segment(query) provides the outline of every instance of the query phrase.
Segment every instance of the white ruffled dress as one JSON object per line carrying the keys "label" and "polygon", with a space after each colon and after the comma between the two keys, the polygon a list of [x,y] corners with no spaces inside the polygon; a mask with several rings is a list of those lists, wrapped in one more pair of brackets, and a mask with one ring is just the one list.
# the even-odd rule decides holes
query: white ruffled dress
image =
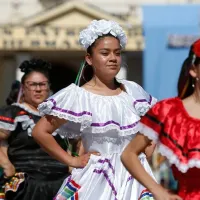
{"label": "white ruffled dress", "polygon": [[[61,90],[39,106],[40,113],[44,115],[46,114],[55,116],[66,119],[68,122],[58,131],[64,136],[72,138],[80,135],[86,152],[93,151],[100,152],[101,156],[92,155],[87,165],[83,168],[73,169],[71,176],[64,182],[55,199],[56,200],[104,200],[126,200],[153,199],[152,195],[130,175],[121,162],[120,155],[126,146],[141,128],[139,123],[140,117],[146,113],[156,102],[156,99],[148,94],[137,84],[133,82],[124,80],[120,83],[123,84],[126,91],[114,96],[104,96],[95,94],[73,84]],[[153,176],[151,169],[144,154],[140,154],[139,158],[146,171]]]}

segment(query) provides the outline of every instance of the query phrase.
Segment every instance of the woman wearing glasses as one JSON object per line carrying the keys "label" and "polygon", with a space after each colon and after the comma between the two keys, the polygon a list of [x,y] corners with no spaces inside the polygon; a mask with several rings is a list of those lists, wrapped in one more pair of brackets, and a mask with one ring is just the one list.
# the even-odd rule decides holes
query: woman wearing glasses
{"label": "woman wearing glasses", "polygon": [[[37,106],[41,103],[48,97],[50,89],[49,86],[49,71],[52,65],[40,59],[35,60],[25,61],[19,67],[24,74],[21,80],[22,87],[21,88],[21,97],[18,102],[0,109],[0,141],[7,140],[9,145],[7,153],[0,151],[0,167],[2,167],[4,171],[5,184],[4,187],[4,196],[2,192],[2,198],[9,200],[52,200],[59,188],[65,178],[69,175],[67,166],[55,160],[46,154],[34,140],[32,137],[32,129],[40,118]],[[63,149],[67,149],[63,139],[58,134],[54,133],[54,137],[59,144]]]}

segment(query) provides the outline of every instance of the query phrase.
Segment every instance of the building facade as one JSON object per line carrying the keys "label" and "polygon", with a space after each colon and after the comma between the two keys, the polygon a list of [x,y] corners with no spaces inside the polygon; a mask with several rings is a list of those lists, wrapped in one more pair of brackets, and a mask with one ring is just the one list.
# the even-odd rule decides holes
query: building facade
{"label": "building facade", "polygon": [[196,0],[134,0],[136,1],[126,0],[123,1],[119,0],[77,0],[73,1],[61,0],[31,0],[27,1],[19,0],[0,0],[0,9],[1,13],[0,24],[0,79],[0,105],[5,104],[5,99],[9,92],[12,81],[16,79],[20,80],[22,75],[18,68],[19,64],[26,59],[36,57],[45,59],[52,63],[53,67],[51,78],[52,82],[52,89],[54,92],[74,82],[81,63],[83,61],[85,52],[80,47],[78,43],[79,32],[85,27],[94,19],[102,19],[113,20],[119,23],[124,29],[128,37],[128,43],[126,49],[123,53],[123,65],[118,77],[136,81],[142,85],[142,60],[143,50],[145,47],[144,42],[142,25],[143,21],[143,15],[141,6],[147,4],[170,4],[175,3],[179,4],[194,3],[199,3],[200,1]]}
{"label": "building facade", "polygon": [[[0,28],[0,78],[1,82],[0,87],[1,94],[0,99],[0,105],[3,105],[10,89],[11,82],[16,79],[20,80],[22,74],[18,69],[19,64],[24,60],[35,57],[45,59],[52,63],[53,67],[51,78],[52,82],[52,90],[54,92],[74,82],[81,63],[83,61],[85,52],[80,47],[78,43],[79,32],[85,27],[94,19],[102,19],[113,20],[119,23],[123,27],[127,34],[129,41],[125,51],[123,53],[123,66],[121,71],[119,74],[119,78],[124,78],[133,79],[141,83],[141,61],[142,51],[144,47],[142,32],[141,23],[137,23],[133,20],[116,16],[102,10],[90,4],[78,1],[70,1],[55,6],[50,9],[44,10],[30,17],[23,19],[23,21],[12,23],[5,23]],[[128,64],[129,69],[125,68]]]}

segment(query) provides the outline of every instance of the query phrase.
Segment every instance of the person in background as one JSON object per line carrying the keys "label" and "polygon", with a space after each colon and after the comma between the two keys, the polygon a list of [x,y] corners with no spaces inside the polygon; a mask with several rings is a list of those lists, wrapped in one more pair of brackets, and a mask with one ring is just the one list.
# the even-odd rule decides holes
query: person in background
{"label": "person in background", "polygon": [[[24,74],[21,80],[21,96],[18,103],[12,103],[16,101],[15,87],[11,93],[10,98],[7,98],[7,103],[11,105],[0,108],[0,141],[6,140],[8,144],[7,153],[0,151],[0,165],[3,169],[4,175],[4,198],[7,200],[52,200],[63,181],[69,174],[68,167],[65,165],[52,158],[36,143],[32,137],[32,129],[41,117],[37,109],[37,106],[44,101],[49,95],[50,88],[49,73],[51,66],[49,63],[40,59],[31,59],[23,62],[19,67]],[[55,131],[53,135],[59,146],[64,150],[67,149],[64,138],[60,137]]]}
{"label": "person in background", "polygon": [[[200,39],[192,44],[188,56],[183,63],[178,82],[178,97],[163,100],[158,103],[151,109],[147,113],[141,120],[141,127],[140,134],[137,135],[125,149],[122,155],[122,161],[127,169],[133,176],[135,178],[149,189],[157,200],[177,200],[181,199],[188,200],[200,200],[200,186],[199,182],[200,174],[200,114],[200,81],[199,83],[200,75]],[[137,158],[137,157],[148,145],[152,141],[158,144],[158,148],[162,155],[166,157],[172,165],[171,166],[174,176],[178,183],[178,194],[179,196],[171,194],[158,184],[145,172]]]}
{"label": "person in background", "polygon": [[[16,103],[18,98],[18,96],[20,89],[20,82],[16,80],[12,83],[10,92],[6,100],[6,104],[9,105],[13,104],[11,103]],[[7,155],[7,150],[8,146],[7,141],[6,142],[5,140],[0,142],[0,150],[4,152],[3,153]],[[1,181],[3,181],[3,170],[4,169],[0,168],[0,184],[1,186]],[[4,195],[3,189],[0,189],[0,200],[1,200]]]}
{"label": "person in background", "polygon": [[[152,196],[147,192],[144,194],[145,188],[133,178],[124,167],[120,160],[121,153],[125,147],[135,136],[140,128],[139,125],[140,116],[144,115],[147,110],[155,104],[156,99],[144,91],[143,88],[134,82],[125,80],[118,80],[115,78],[120,69],[121,61],[121,53],[126,44],[126,36],[122,28],[116,22],[103,20],[93,20],[89,26],[80,33],[80,43],[86,50],[85,64],[81,67],[78,85],[72,84],[52,96],[45,102],[39,105],[39,110],[41,114],[45,115],[37,124],[34,128],[33,132],[33,136],[38,143],[52,156],[66,165],[74,167],[72,171],[72,175],[65,180],[61,188],[55,198],[55,200],[77,199],[84,200],[112,200],[116,199],[125,200],[137,200],[143,198],[144,195]],[[72,157],[60,147],[53,137],[53,133],[57,128],[67,130],[62,134],[68,137],[81,137],[83,148],[85,153],[78,157]],[[139,157],[141,163],[147,172],[153,176],[145,154],[151,153],[152,149],[148,147]]]}

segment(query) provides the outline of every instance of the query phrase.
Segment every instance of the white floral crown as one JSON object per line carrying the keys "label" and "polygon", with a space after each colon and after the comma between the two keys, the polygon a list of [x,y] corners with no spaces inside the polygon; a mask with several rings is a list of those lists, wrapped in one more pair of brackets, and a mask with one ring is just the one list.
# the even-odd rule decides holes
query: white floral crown
{"label": "white floral crown", "polygon": [[98,37],[101,36],[108,34],[110,34],[119,39],[121,47],[124,48],[125,48],[127,42],[127,38],[121,26],[119,26],[119,24],[113,21],[101,20],[93,20],[89,26],[85,29],[80,32],[79,41],[79,43],[84,47],[82,48],[86,49],[93,44]]}

